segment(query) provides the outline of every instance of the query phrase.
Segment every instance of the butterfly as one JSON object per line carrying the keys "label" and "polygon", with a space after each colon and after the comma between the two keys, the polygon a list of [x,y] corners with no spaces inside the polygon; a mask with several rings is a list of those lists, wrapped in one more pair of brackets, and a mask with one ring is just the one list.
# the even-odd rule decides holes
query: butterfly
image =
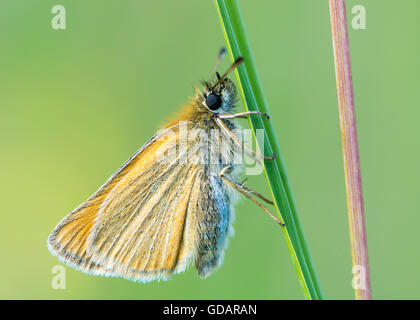
{"label": "butterfly", "polygon": [[238,194],[242,194],[254,202],[271,216],[278,224],[282,224],[255,196],[273,205],[273,202],[238,181],[243,169],[243,164],[238,155],[245,153],[249,156],[260,160],[272,160],[276,157],[266,157],[243,145],[241,136],[235,133],[240,127],[236,122],[236,118],[245,118],[249,115],[260,115],[268,118],[267,114],[256,111],[234,113],[237,98],[237,88],[227,76],[244,61],[239,57],[222,76],[215,71],[226,51],[222,48],[210,80],[202,83],[203,90],[196,89],[196,95],[184,107],[178,117],[162,128],[118,170],[90,197],[61,221],[48,237],[47,244],[50,252],[71,267],[93,275],[114,276],[136,281],[166,280],[174,274],[185,271],[190,264],[194,264],[200,277],[204,278],[222,264],[228,236],[232,233],[234,206]]}

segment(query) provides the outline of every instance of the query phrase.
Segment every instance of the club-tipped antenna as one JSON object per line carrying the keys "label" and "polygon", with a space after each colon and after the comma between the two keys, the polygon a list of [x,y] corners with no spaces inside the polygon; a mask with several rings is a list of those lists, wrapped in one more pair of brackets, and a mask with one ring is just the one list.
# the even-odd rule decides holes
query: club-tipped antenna
{"label": "club-tipped antenna", "polygon": [[238,57],[232,64],[224,74],[220,77],[218,77],[218,81],[214,84],[211,90],[215,90],[214,89],[218,84],[222,82],[225,77],[241,64],[244,60],[242,57]]}
{"label": "club-tipped antenna", "polygon": [[218,68],[226,53],[226,49],[225,47],[221,47],[221,48],[218,55],[215,65],[213,69],[213,71],[210,78],[210,82],[212,80],[217,72],[217,68]]}

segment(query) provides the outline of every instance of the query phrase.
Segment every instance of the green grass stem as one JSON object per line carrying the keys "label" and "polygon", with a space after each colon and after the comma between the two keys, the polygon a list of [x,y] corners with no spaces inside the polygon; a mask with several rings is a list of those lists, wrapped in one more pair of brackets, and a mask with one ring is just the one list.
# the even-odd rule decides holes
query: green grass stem
{"label": "green grass stem", "polygon": [[[297,210],[276,137],[271,121],[261,117],[250,117],[250,124],[255,136],[256,129],[263,129],[265,133],[264,138],[264,148],[260,147],[268,157],[275,153],[278,157],[273,161],[266,161],[264,170],[279,219],[287,225],[283,230],[297,274],[307,299],[323,299],[322,292],[312,261],[299,219]],[[251,52],[239,6],[238,0],[215,0],[216,5],[225,35],[231,57],[235,59],[240,56],[244,57],[244,62],[236,71],[243,101],[247,110],[264,112],[270,114],[262,89],[253,57]]]}

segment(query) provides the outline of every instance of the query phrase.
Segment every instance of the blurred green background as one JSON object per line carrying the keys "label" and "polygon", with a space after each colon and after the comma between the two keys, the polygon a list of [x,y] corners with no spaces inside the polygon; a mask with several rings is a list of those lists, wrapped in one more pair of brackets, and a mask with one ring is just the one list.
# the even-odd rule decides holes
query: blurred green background
{"label": "blurred green background", "polygon": [[[156,130],[193,92],[193,86],[209,76],[218,50],[225,42],[213,1],[59,1],[2,0],[0,4],[0,66],[1,212],[0,235],[0,298],[113,299],[299,299],[303,297],[282,233],[272,220],[250,202],[244,200],[237,206],[234,237],[230,241],[223,266],[206,280],[200,280],[193,268],[167,282],[141,284],[121,279],[93,277],[66,267],[66,290],[52,290],[52,267],[60,263],[46,249],[46,237],[60,220],[88,197],[127,159],[153,135]],[[240,0],[241,6],[252,48],[299,210],[302,224],[325,296],[330,299],[353,299],[351,261],[328,5],[328,1],[263,1]],[[420,217],[419,194],[419,73],[419,0],[355,0],[346,2],[350,22],[352,5],[363,4],[367,12],[367,30],[349,30],[359,134],[373,295],[377,299],[418,298],[420,253],[418,249]],[[56,4],[65,5],[67,30],[53,30],[51,8]],[[268,193],[263,175],[251,179],[251,186]],[[225,60],[222,70],[229,64]]]}

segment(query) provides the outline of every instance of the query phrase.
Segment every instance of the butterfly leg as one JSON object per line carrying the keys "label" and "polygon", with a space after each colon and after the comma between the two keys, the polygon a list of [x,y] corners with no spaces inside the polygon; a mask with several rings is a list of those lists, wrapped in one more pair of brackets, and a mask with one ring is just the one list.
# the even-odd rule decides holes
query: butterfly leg
{"label": "butterfly leg", "polygon": [[251,193],[259,197],[262,197],[263,200],[267,201],[272,204],[274,204],[272,202],[264,197],[258,193],[246,187],[242,184],[239,184],[231,180],[227,177],[226,176],[226,172],[230,167],[230,165],[229,165],[225,167],[220,171],[219,176],[224,182],[234,189],[242,194],[255,203],[263,210],[268,214],[271,216],[276,223],[284,227],[285,225],[272,213],[261,203],[249,194]]}
{"label": "butterfly leg", "polygon": [[233,114],[229,114],[219,115],[219,118],[224,119],[243,118],[248,118],[247,115],[251,115],[256,114],[262,115],[268,119],[270,119],[270,116],[266,113],[258,111],[246,111],[248,112],[244,112]]}
{"label": "butterfly leg", "polygon": [[242,145],[242,143],[239,139],[226,125],[220,117],[220,116],[214,118],[217,125],[221,128],[232,138],[234,142],[242,148],[249,154],[253,157],[262,159],[267,160],[273,160],[276,158],[276,154],[274,153],[273,152],[273,156],[269,157],[266,156],[258,153],[255,151],[247,147]]}
{"label": "butterfly leg", "polygon": [[245,185],[245,184],[247,180],[246,178],[245,180],[238,185],[238,186],[242,188],[247,192],[253,194],[262,200],[272,205],[274,205],[274,203],[270,200],[262,195],[256,191],[246,186]]}

